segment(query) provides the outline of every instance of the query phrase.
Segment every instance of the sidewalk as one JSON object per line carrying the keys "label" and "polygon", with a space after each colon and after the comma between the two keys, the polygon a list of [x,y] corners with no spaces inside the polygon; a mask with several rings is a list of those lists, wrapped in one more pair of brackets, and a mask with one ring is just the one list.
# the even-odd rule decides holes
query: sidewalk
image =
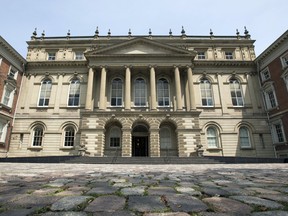
{"label": "sidewalk", "polygon": [[52,164],[0,163],[0,215],[13,215],[17,216],[26,215],[57,215],[62,216],[107,215],[128,216],[132,215],[159,216],[178,216],[197,215],[214,216],[237,215],[264,215],[283,216],[288,215],[288,164],[246,164],[168,165],[144,165],[68,164]]}

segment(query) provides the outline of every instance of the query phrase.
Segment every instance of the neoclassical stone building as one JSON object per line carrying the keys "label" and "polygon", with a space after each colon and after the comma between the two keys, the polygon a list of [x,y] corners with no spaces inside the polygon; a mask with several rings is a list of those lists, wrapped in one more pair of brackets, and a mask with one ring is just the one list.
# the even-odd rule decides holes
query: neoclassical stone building
{"label": "neoclassical stone building", "polygon": [[97,28],[94,36],[71,36],[69,31],[65,37],[47,37],[43,34],[38,38],[35,31],[28,44],[27,67],[19,102],[10,147],[9,156],[77,155],[81,153],[91,156],[121,156],[125,157],[142,156],[154,157],[165,156],[174,156],[185,157],[195,155],[196,147],[201,147],[204,155],[262,157],[273,157],[274,153],[263,102],[259,93],[260,89],[254,62],[255,56],[253,43],[246,29],[243,37],[238,33],[234,36],[214,36],[212,32],[207,36],[187,36],[183,28],[180,35],[173,35],[171,30],[167,36],[152,35],[151,31],[146,36],[133,36],[129,30],[128,36],[112,36],[109,30],[108,36],[100,36]]}

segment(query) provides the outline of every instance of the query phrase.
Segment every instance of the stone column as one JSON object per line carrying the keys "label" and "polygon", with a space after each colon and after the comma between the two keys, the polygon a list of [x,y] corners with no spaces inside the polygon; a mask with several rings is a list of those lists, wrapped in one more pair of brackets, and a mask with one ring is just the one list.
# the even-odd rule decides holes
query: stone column
{"label": "stone column", "polygon": [[[32,104],[31,105],[31,100],[27,99],[32,96],[34,84],[35,76],[37,75],[31,75],[30,73],[29,77],[25,78],[26,79],[25,81],[29,83],[26,83],[27,89],[27,94],[25,98],[25,106],[24,113],[29,113],[30,109],[29,108]],[[37,97],[36,106],[38,106],[39,101],[39,97],[38,99]],[[39,89],[38,92],[40,92],[41,86],[42,85],[39,85]],[[23,92],[25,92],[24,90]]]}
{"label": "stone column", "polygon": [[131,129],[129,128],[123,128],[122,131],[122,157],[131,157],[132,155],[132,140]]}
{"label": "stone column", "polygon": [[54,113],[59,113],[60,103],[61,100],[59,99],[59,95],[61,99],[61,97],[62,93],[61,95],[62,90],[63,78],[64,74],[58,74],[58,82],[57,87],[55,100],[54,107]]}
{"label": "stone column", "polygon": [[[248,85],[248,91],[251,99],[251,103],[253,108],[253,112],[256,113],[258,112],[258,101],[259,101],[257,97],[258,95],[254,93],[257,92],[257,87],[260,85],[256,85],[259,83],[254,82],[254,76],[251,74],[247,74],[246,77]],[[243,96],[244,98],[244,95]]]}
{"label": "stone column", "polygon": [[99,107],[100,110],[105,110],[106,108],[107,100],[105,96],[106,94],[106,71],[105,67],[102,67],[101,74],[100,92]]}
{"label": "stone column", "polygon": [[159,129],[155,128],[151,128],[150,131],[150,139],[149,143],[150,147],[150,157],[160,157],[160,144],[159,133]]}
{"label": "stone column", "polygon": [[130,110],[131,108],[131,72],[129,67],[127,65],[126,69],[125,80],[125,108],[126,110]]}
{"label": "stone column", "polygon": [[90,110],[92,111],[94,106],[94,103],[92,103],[93,99],[92,98],[93,93],[93,89],[94,73],[93,68],[89,68],[88,76],[87,89],[86,100],[85,109]]}
{"label": "stone column", "polygon": [[179,69],[176,65],[174,70],[175,76],[175,82],[176,92],[176,96],[177,110],[182,110],[183,106],[182,105],[181,90],[181,85],[180,74]]}
{"label": "stone column", "polygon": [[189,90],[190,106],[190,110],[195,110],[196,108],[195,100],[194,89],[193,78],[192,74],[192,70],[189,66],[187,72],[188,76],[188,80]]}
{"label": "stone column", "polygon": [[156,97],[156,84],[155,71],[154,67],[151,66],[150,69],[150,88],[151,100],[151,104],[150,106],[151,110],[156,110],[157,106]]}

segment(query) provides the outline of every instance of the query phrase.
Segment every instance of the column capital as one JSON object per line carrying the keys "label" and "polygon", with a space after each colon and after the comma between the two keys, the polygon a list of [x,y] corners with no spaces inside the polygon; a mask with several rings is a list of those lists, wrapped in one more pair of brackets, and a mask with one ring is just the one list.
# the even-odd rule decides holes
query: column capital
{"label": "column capital", "polygon": [[124,65],[124,68],[128,69],[127,68],[131,69],[133,66],[131,65]]}
{"label": "column capital", "polygon": [[186,65],[186,68],[189,69],[189,68],[194,69],[195,65],[193,63],[190,65]]}
{"label": "column capital", "polygon": [[152,68],[157,68],[157,65],[149,65],[148,67],[151,69]]}

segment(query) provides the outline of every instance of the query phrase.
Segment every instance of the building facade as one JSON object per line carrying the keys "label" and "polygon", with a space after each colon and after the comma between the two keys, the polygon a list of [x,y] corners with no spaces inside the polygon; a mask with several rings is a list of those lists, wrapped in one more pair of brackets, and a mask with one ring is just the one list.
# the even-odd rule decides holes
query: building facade
{"label": "building facade", "polygon": [[255,63],[254,42],[246,30],[242,37],[237,30],[236,36],[214,36],[212,32],[207,36],[188,36],[183,29],[180,35],[173,35],[171,30],[167,36],[152,35],[151,30],[147,36],[133,36],[129,30],[128,36],[112,36],[109,30],[108,36],[100,36],[97,28],[94,36],[71,36],[69,32],[65,37],[47,37],[43,34],[39,38],[35,32],[28,43],[27,70],[24,80],[15,121],[9,156],[36,156],[59,155],[120,156],[124,157],[143,156],[151,157],[168,156],[186,157],[196,155],[201,151],[205,155],[227,156],[274,157],[271,135],[263,102],[259,93],[260,89]]}
{"label": "building facade", "polygon": [[17,103],[21,84],[22,76],[24,72],[26,61],[5,39],[0,36],[0,157],[6,157],[9,149],[9,145],[10,141],[11,133],[14,123],[14,117]]}
{"label": "building facade", "polygon": [[262,93],[264,102],[265,102],[267,115],[272,136],[273,140],[273,144],[276,152],[276,157],[288,157],[288,147],[287,143],[288,133],[288,66],[288,30],[283,34],[263,52],[255,61],[258,67],[258,71]]}

